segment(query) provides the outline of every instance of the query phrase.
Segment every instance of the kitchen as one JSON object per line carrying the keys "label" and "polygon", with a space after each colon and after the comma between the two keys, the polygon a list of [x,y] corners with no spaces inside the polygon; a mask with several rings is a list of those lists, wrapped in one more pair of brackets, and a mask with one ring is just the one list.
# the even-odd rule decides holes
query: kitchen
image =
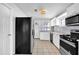
{"label": "kitchen", "polygon": [[[79,37],[79,4],[77,3],[49,3],[51,4],[45,3],[45,4],[43,3],[39,4],[41,3],[36,4],[28,3],[30,4],[24,3],[11,3],[13,4],[6,3],[8,4],[3,3],[1,4],[0,5],[0,10],[1,18],[0,16],[1,21],[0,19],[1,28],[0,39],[4,39],[5,40],[0,40],[0,49],[1,47],[0,52],[1,56],[3,53],[3,55],[8,54],[8,55],[13,54],[11,55],[22,54],[39,55],[47,55],[45,54],[50,55],[79,55],[79,39],[78,41]],[[12,39],[10,40],[7,39]],[[28,20],[25,20],[26,19]]]}

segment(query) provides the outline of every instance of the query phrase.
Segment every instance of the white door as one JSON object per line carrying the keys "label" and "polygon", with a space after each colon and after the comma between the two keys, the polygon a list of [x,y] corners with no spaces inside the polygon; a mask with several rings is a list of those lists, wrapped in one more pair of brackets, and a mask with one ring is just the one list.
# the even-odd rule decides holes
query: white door
{"label": "white door", "polygon": [[9,8],[8,8],[5,6],[1,4],[0,5],[0,55],[6,54],[10,54],[10,38],[9,40],[10,32],[10,12]]}

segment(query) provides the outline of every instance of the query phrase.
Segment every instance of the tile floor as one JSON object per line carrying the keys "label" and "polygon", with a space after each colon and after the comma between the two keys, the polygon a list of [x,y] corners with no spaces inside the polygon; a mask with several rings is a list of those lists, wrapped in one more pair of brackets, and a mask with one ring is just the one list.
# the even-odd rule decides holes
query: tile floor
{"label": "tile floor", "polygon": [[41,40],[37,39],[35,39],[34,42],[34,46],[32,54],[35,55],[60,55],[59,51],[58,50],[53,44],[48,41]]}

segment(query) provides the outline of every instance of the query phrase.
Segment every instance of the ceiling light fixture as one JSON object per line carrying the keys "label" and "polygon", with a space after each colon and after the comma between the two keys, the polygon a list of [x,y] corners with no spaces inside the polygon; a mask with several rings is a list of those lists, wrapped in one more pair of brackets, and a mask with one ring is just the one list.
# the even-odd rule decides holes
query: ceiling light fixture
{"label": "ceiling light fixture", "polygon": [[40,8],[39,11],[41,15],[45,15],[46,13],[46,9],[44,8]]}

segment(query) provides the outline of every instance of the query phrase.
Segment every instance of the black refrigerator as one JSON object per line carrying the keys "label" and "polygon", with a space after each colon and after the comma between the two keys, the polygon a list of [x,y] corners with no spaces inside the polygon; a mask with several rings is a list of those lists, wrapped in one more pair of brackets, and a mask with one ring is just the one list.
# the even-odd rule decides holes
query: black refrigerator
{"label": "black refrigerator", "polygon": [[16,17],[15,21],[16,19],[15,24],[15,54],[31,54],[31,17]]}

